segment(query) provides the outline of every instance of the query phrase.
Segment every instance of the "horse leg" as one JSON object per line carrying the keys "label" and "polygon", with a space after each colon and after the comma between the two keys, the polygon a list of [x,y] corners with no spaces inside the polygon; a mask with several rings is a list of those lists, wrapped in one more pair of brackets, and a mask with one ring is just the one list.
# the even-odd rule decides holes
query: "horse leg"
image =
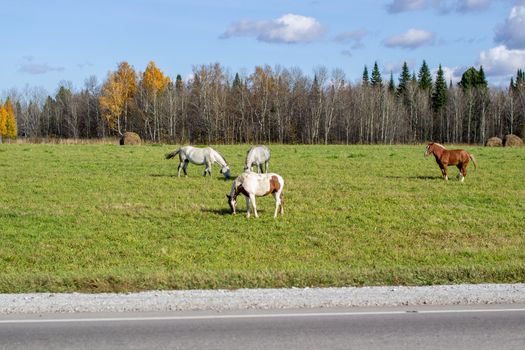
{"label": "horse leg", "polygon": [[249,218],[250,216],[250,197],[248,196],[246,196],[246,202],[247,212],[246,217]]}
{"label": "horse leg", "polygon": [[275,207],[274,218],[276,218],[278,213],[279,212],[280,212],[282,216],[283,212],[282,199],[282,193],[278,192],[274,192],[273,194],[275,201]]}
{"label": "horse leg", "polygon": [[185,159],[184,164],[182,168],[183,171],[185,176],[187,176],[187,167],[189,163],[190,162],[186,160]]}
{"label": "horse leg", "polygon": [[210,176],[211,178],[212,174],[212,164],[214,163],[210,162],[208,165],[207,170],[208,168],[208,173]]}
{"label": "horse leg", "polygon": [[264,172],[263,169],[263,163],[260,163],[259,166],[259,173],[263,173]]}
{"label": "horse leg", "polygon": [[279,195],[280,199],[280,211],[281,217],[284,213],[284,196],[282,192],[281,191]]}
{"label": "horse leg", "polygon": [[460,172],[461,176],[460,181],[463,182],[467,174],[467,164],[469,163],[463,163],[461,167]]}
{"label": "horse leg", "polygon": [[210,169],[211,167],[210,163],[206,162],[205,165],[206,165],[205,168],[203,175],[205,177],[207,173],[209,173],[211,177],[211,173]]}
{"label": "horse leg", "polygon": [[441,169],[444,180],[448,180],[447,170],[447,166],[446,165],[442,165]]}
{"label": "horse leg", "polygon": [[256,201],[255,196],[254,194],[250,194],[249,198],[252,204],[254,215],[257,219],[259,217],[257,212],[256,205]]}
{"label": "horse leg", "polygon": [[183,165],[183,162],[181,161],[178,166],[178,177],[180,177],[180,173]]}
{"label": "horse leg", "polygon": [[275,200],[275,207],[274,216],[272,217],[276,218],[277,216],[278,210],[280,206],[280,202],[279,197],[277,193],[278,192],[275,192],[272,194]]}
{"label": "horse leg", "polygon": [[269,163],[267,160],[265,163],[265,172],[268,173],[268,169]]}

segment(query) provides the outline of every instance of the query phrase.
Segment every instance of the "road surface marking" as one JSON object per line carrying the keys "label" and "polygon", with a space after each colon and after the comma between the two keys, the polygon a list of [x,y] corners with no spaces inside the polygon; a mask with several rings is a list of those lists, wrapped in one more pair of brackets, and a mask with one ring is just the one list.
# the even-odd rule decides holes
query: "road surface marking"
{"label": "road surface marking", "polygon": [[400,315],[404,314],[408,315],[421,314],[438,314],[451,313],[455,314],[464,313],[489,313],[512,312],[525,312],[525,308],[519,308],[515,309],[509,308],[503,309],[455,309],[433,310],[416,310],[376,311],[350,312],[342,312],[290,313],[277,314],[273,313],[263,314],[235,314],[213,315],[191,316],[180,316],[124,317],[92,318],[88,318],[38,319],[16,319],[10,320],[8,319],[0,320],[0,324],[16,324],[39,323],[66,323],[89,322],[120,322],[143,321],[167,321],[190,320],[239,319],[274,318],[284,318],[288,317],[295,318],[320,317],[333,317],[356,316]]}

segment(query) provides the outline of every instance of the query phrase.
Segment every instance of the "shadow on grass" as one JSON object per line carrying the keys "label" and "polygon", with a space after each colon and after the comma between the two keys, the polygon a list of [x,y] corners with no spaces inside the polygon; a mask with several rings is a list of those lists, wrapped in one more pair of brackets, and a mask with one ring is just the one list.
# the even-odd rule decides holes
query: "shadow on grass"
{"label": "shadow on grass", "polygon": [[225,208],[217,209],[208,209],[202,208],[201,210],[202,212],[211,213],[217,215],[223,216],[228,215],[232,215],[230,209]]}
{"label": "shadow on grass", "polygon": [[232,181],[238,176],[234,175],[232,175],[228,178],[224,177],[225,176],[217,177],[217,180],[223,181],[225,182]]}
{"label": "shadow on grass", "polygon": [[149,176],[154,177],[167,177],[176,178],[178,177],[177,174],[149,174]]}
{"label": "shadow on grass", "polygon": [[[222,216],[227,216],[232,215],[231,210],[227,208],[215,209],[209,209],[203,208],[202,207],[201,212],[209,213]],[[246,214],[246,210],[245,208],[240,210],[237,207],[236,215],[240,215],[245,216]],[[265,209],[257,209],[258,214],[260,215],[265,213]],[[253,213],[252,211],[252,215],[253,217]]]}
{"label": "shadow on grass", "polygon": [[385,178],[392,179],[410,179],[429,180],[440,180],[443,178],[439,176],[385,176]]}
{"label": "shadow on grass", "polygon": [[[168,177],[175,178],[179,177],[176,173],[174,174],[162,174],[159,173],[155,174],[149,174],[149,176],[154,177]],[[209,178],[209,176],[204,177],[206,176],[199,175],[189,176],[191,175],[184,176],[182,173],[180,177],[181,179],[190,177],[201,178]],[[228,181],[232,180],[236,177],[232,177],[228,179],[227,179],[222,176],[216,178],[217,180]]]}

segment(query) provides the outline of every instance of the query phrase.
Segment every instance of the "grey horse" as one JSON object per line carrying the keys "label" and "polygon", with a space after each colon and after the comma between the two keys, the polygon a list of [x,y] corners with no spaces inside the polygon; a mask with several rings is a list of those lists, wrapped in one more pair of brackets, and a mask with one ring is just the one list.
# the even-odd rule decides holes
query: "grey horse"
{"label": "grey horse", "polygon": [[184,175],[187,176],[187,172],[186,170],[189,162],[198,165],[206,165],[203,176],[206,176],[207,172],[211,177],[212,163],[218,163],[221,168],[220,172],[228,179],[230,178],[230,170],[228,165],[223,156],[213,149],[211,147],[199,148],[191,146],[185,146],[167,154],[164,158],[169,159],[174,158],[178,153],[180,161],[178,168],[178,176],[180,177],[181,168],[184,172]]}
{"label": "grey horse", "polygon": [[270,156],[270,150],[264,144],[259,146],[255,146],[251,147],[246,156],[244,170],[250,170],[255,165],[259,174],[263,172],[263,163],[265,166],[265,173],[268,173],[268,167]]}

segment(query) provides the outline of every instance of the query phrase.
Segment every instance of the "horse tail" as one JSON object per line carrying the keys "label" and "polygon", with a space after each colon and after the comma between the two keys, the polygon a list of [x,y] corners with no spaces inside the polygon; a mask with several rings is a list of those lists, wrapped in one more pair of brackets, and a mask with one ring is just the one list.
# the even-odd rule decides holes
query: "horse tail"
{"label": "horse tail", "polygon": [[180,148],[176,150],[169,153],[165,155],[165,159],[170,159],[174,157],[178,154],[179,154],[181,150]]}
{"label": "horse tail", "polygon": [[469,157],[473,162],[475,170],[476,168],[477,170],[477,162],[473,155],[469,153]]}

